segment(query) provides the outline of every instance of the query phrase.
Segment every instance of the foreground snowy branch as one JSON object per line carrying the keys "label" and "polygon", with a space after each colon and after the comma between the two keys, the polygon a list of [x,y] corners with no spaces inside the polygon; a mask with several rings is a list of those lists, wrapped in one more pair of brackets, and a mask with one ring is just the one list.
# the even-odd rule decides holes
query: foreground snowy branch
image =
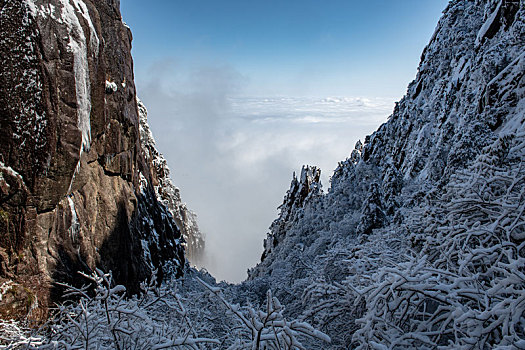
{"label": "foreground snowy branch", "polygon": [[42,337],[37,336],[33,335],[34,331],[21,325],[20,322],[14,321],[8,321],[0,319],[0,349],[11,349],[26,348],[30,346],[36,347],[42,344]]}
{"label": "foreground snowy branch", "polygon": [[[185,318],[185,311],[178,297],[164,288],[157,288],[154,276],[149,284],[142,284],[143,291],[140,296],[129,298],[125,297],[126,287],[119,285],[113,286],[111,273],[104,273],[97,269],[92,275],[82,275],[94,284],[94,294],[90,294],[87,288],[80,288],[68,287],[66,296],[78,298],[59,306],[56,316],[49,325],[49,331],[38,346],[39,349],[170,349],[174,348],[193,349],[201,349],[201,344],[219,344],[218,340],[197,336],[189,320]],[[186,320],[186,324],[177,323],[179,319]],[[25,342],[30,348],[36,345]]]}
{"label": "foreground snowy branch", "polygon": [[245,339],[237,339],[229,349],[234,350],[249,349],[253,350],[266,349],[286,350],[289,349],[307,349],[298,339],[305,336],[319,339],[330,343],[330,338],[325,334],[315,329],[306,322],[292,321],[287,321],[283,315],[284,308],[276,297],[272,297],[271,289],[267,291],[266,304],[264,310],[258,310],[250,306],[242,308],[238,305],[232,304],[225,299],[220,288],[213,287],[197,277],[197,280],[220,300],[227,308],[231,313],[235,315],[245,328],[249,336]]}
{"label": "foreground snowy branch", "polygon": [[525,220],[524,216],[525,200],[525,142],[522,135],[505,135],[486,148],[467,170],[454,175],[444,194],[432,207],[426,208],[420,218],[414,220],[410,226],[414,231],[412,239],[420,249],[419,254],[403,263],[379,269],[366,293],[367,310],[358,322],[361,326],[354,337],[360,344],[359,349],[386,349],[409,348],[416,346],[420,349],[482,349],[489,348],[508,349],[525,348]]}
{"label": "foreground snowy branch", "polygon": [[[220,288],[204,281],[205,273],[188,271],[189,275],[196,273],[203,278],[188,276],[181,280],[169,280],[158,287],[154,273],[150,283],[142,283],[142,295],[126,298],[126,287],[112,284],[112,274],[97,270],[91,275],[81,274],[93,285],[79,288],[67,286],[65,296],[71,300],[59,306],[54,317],[38,337],[29,337],[30,332],[13,323],[0,324],[5,334],[0,335],[1,344],[7,344],[8,348],[69,349],[146,349],[150,350],[173,349],[191,349],[200,350],[211,349],[290,350],[310,348],[310,343],[305,343],[306,338],[327,342],[331,339],[325,334],[316,330],[307,323],[295,320],[287,321],[283,315],[284,308],[268,289],[265,305],[259,310],[250,304],[243,306],[229,302]],[[175,292],[179,287],[183,289],[184,298]]]}

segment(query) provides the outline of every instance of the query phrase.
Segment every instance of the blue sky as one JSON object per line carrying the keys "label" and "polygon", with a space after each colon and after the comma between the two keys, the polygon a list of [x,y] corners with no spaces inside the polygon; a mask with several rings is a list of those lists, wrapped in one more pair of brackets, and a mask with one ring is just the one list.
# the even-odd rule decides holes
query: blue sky
{"label": "blue sky", "polygon": [[149,122],[159,149],[168,161],[175,184],[180,187],[183,200],[197,213],[199,226],[206,236],[206,256],[201,264],[219,279],[235,282],[245,279],[247,268],[255,265],[261,256],[263,240],[291,181],[293,171],[299,173],[303,164],[321,166],[323,187],[329,187],[329,177],[339,162],[349,156],[357,140],[362,140],[388,118],[396,101],[402,97],[408,84],[415,76],[421,53],[431,36],[447,0],[292,1],[254,0],[233,1],[187,0],[120,0],[124,20],[132,28],[135,77],[138,94],[149,110]]}
{"label": "blue sky", "polygon": [[244,78],[242,93],[253,95],[354,95],[401,97],[409,81],[414,77],[422,48],[426,45],[447,2],[443,0],[408,0],[394,1],[374,0],[362,1],[264,0],[222,1],[200,0],[120,0],[124,19],[132,28],[134,35],[133,50],[137,78],[139,82],[149,75],[151,67],[167,58],[188,69],[195,65],[219,65],[231,67]]}

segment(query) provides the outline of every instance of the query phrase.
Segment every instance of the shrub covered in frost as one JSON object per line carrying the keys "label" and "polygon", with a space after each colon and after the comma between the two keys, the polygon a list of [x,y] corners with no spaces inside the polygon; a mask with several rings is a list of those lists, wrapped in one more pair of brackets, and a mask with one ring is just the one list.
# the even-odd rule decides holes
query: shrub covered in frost
{"label": "shrub covered in frost", "polygon": [[[154,276],[149,284],[142,283],[142,295],[126,298],[126,287],[112,285],[112,275],[98,270],[91,275],[83,275],[93,284],[84,288],[67,287],[66,297],[75,298],[59,306],[53,319],[37,335],[29,336],[37,331],[21,328],[17,323],[1,321],[0,326],[3,332],[0,338],[1,343],[11,348],[64,349],[237,349],[273,349],[277,350],[306,349],[302,342],[304,338],[313,338],[329,343],[330,338],[307,323],[292,319],[286,319],[283,315],[284,308],[268,289],[264,305],[259,308],[249,303],[243,306],[229,302],[220,288],[210,276],[200,272],[188,270],[189,277],[182,280],[170,280],[158,287]],[[177,293],[177,287],[181,287],[184,297]],[[183,287],[183,283],[189,284],[191,288]]]}
{"label": "shrub covered in frost", "polygon": [[412,238],[419,250],[415,256],[402,263],[381,268],[373,277],[373,282],[360,293],[366,297],[367,311],[358,322],[362,325],[355,337],[364,349],[377,342],[390,348],[413,347],[432,349],[440,347],[463,349],[479,348],[483,349],[497,345],[501,348],[525,345],[525,215],[525,142],[523,133],[501,136],[484,150],[469,168],[454,175],[442,196],[430,208],[420,209],[421,216],[408,226],[414,230]]}

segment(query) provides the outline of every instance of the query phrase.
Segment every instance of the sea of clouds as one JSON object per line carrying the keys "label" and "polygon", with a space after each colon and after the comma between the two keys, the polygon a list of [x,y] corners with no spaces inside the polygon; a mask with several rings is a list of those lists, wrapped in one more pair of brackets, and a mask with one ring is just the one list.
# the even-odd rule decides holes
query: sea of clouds
{"label": "sea of clouds", "polygon": [[149,109],[149,121],[159,149],[167,158],[175,184],[180,187],[183,200],[197,213],[199,226],[206,236],[205,260],[197,263],[205,267],[220,280],[238,282],[246,277],[246,269],[259,262],[263,241],[271,223],[277,216],[277,209],[289,187],[293,172],[299,172],[303,164],[319,166],[322,170],[322,182],[325,189],[329,187],[329,177],[339,162],[348,157],[356,142],[372,132],[382,123],[386,121],[394,106],[394,98],[314,97],[247,97],[242,94],[243,77],[229,67],[213,67],[194,69],[190,74],[166,73],[167,64],[163,64],[163,76],[152,74],[147,82],[139,83],[139,95]]}

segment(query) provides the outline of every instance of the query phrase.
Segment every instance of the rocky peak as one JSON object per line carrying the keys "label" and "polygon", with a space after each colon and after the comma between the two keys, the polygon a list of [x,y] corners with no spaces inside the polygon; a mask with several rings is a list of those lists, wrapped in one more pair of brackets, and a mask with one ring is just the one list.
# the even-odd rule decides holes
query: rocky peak
{"label": "rocky peak", "polygon": [[304,207],[304,206],[311,197],[321,194],[321,185],[320,180],[321,170],[314,166],[303,166],[299,180],[298,180],[294,171],[290,187],[285,196],[283,202],[279,207],[280,213],[279,218],[273,223],[279,226],[278,222],[287,222],[293,219],[291,216],[294,212]]}
{"label": "rocky peak", "polygon": [[280,213],[278,218],[270,225],[270,232],[264,242],[265,251],[263,253],[261,260],[262,262],[268,256],[274,247],[276,247],[283,238],[285,233],[285,226],[294,221],[304,206],[313,198],[321,194],[321,184],[320,182],[321,170],[314,166],[306,166],[302,167],[300,178],[298,180],[294,171],[290,187],[285,196],[283,202],[279,207]]}

